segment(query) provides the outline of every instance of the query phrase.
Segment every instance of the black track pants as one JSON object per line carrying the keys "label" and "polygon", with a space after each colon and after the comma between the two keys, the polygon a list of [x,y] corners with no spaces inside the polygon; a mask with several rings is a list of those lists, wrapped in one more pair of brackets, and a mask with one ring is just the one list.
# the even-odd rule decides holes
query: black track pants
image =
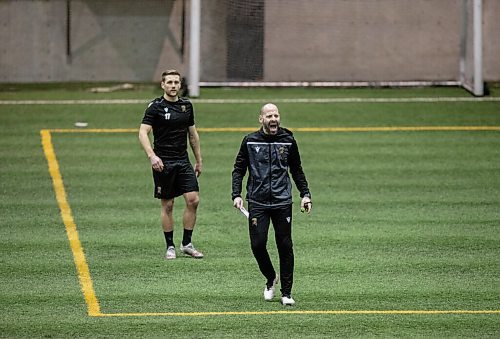
{"label": "black track pants", "polygon": [[273,280],[276,274],[267,249],[268,232],[271,220],[275,233],[275,239],[278,251],[280,263],[280,269],[281,291],[283,295],[290,295],[293,283],[294,259],[292,236],[292,204],[275,207],[265,207],[250,203],[249,206],[249,232],[252,251],[257,262],[260,270],[267,280]]}

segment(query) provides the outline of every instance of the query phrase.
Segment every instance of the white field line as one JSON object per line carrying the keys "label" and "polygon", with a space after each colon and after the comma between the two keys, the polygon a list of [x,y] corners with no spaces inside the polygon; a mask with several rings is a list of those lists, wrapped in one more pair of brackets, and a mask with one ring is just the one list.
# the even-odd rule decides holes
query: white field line
{"label": "white field line", "polygon": [[[308,127],[288,128],[294,132],[411,132],[434,131],[500,131],[500,126],[377,126],[371,127]],[[51,129],[45,130],[54,133],[135,133],[139,131],[136,128],[122,129],[76,128],[71,129]],[[223,127],[205,128],[201,127],[196,129],[199,132],[251,132],[256,130],[256,127]]]}
{"label": "white field line", "polygon": [[[209,104],[259,104],[267,102],[282,103],[425,103],[448,102],[500,102],[500,97],[428,97],[406,98],[356,98],[281,98],[271,99],[267,98],[257,99],[191,99],[192,103]],[[0,100],[0,105],[90,105],[95,104],[99,105],[106,104],[146,104],[150,101],[141,99],[83,99],[79,100]]]}

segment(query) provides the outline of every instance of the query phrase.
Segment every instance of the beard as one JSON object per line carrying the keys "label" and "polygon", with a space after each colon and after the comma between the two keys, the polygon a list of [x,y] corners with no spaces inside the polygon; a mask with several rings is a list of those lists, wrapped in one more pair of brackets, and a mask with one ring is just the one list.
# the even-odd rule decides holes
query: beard
{"label": "beard", "polygon": [[178,90],[176,89],[171,89],[173,90],[169,90],[167,93],[168,96],[173,97],[177,96],[178,92]]}
{"label": "beard", "polygon": [[264,123],[263,126],[264,131],[266,134],[270,134],[272,135],[277,134],[280,124],[279,122],[272,122],[267,123]]}

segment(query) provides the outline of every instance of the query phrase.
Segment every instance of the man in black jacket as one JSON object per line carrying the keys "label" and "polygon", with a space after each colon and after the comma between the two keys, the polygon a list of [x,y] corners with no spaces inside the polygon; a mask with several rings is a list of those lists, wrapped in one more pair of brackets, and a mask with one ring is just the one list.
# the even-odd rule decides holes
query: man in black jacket
{"label": "man in black jacket", "polygon": [[[267,280],[264,292],[264,300],[271,301],[274,297],[276,285],[281,278],[281,304],[293,306],[295,302],[291,295],[293,280],[294,260],[293,245],[291,233],[292,219],[292,186],[289,175],[290,173],[300,193],[301,201],[301,210],[310,213],[312,208],[311,197],[306,178],[302,169],[300,156],[297,144],[291,131],[280,127],[280,115],[278,109],[274,104],[268,103],[261,108],[259,119],[261,127],[258,131],[251,133],[244,137],[238,154],[236,158],[232,175],[232,197],[234,207],[240,210],[243,206],[242,191],[242,181],[248,169],[249,174],[246,187],[249,215],[248,219],[251,248],[261,272]],[[267,249],[268,232],[271,220],[275,231],[275,237],[280,263],[280,272],[279,278],[270,259]]]}

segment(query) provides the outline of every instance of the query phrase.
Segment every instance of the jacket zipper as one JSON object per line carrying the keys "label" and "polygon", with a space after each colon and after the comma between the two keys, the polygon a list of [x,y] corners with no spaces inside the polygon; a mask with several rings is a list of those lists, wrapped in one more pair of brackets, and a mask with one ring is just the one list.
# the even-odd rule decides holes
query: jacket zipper
{"label": "jacket zipper", "polygon": [[269,145],[269,205],[272,205],[272,146],[270,142]]}

